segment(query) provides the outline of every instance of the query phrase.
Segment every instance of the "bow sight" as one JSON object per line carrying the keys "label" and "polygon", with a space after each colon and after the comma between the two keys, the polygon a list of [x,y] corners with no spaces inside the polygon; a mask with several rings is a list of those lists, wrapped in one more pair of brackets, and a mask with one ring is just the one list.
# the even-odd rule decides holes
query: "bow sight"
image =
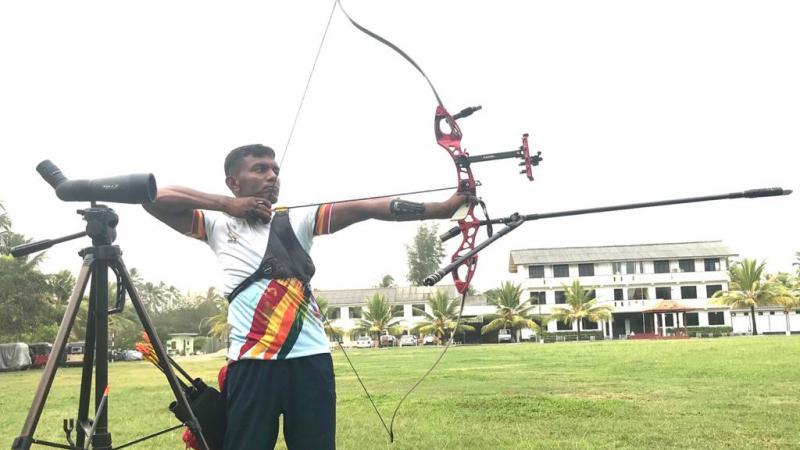
{"label": "bow sight", "polygon": [[[535,155],[531,156],[529,148],[528,139],[529,134],[525,133],[522,137],[522,144],[517,150],[477,155],[470,155],[466,154],[458,156],[454,158],[456,165],[460,167],[467,167],[472,163],[514,158],[523,159],[518,165],[525,168],[519,172],[527,176],[528,180],[533,181],[532,166],[538,166],[543,159],[539,150]],[[466,117],[483,108],[479,105],[474,107],[467,107],[458,113],[453,115],[451,119],[456,120]]]}

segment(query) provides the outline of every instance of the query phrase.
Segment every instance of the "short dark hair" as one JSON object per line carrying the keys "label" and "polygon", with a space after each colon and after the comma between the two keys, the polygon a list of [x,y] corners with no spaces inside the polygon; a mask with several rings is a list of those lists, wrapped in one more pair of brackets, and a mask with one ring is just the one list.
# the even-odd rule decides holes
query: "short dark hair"
{"label": "short dark hair", "polygon": [[224,166],[225,176],[231,176],[237,170],[242,160],[247,156],[253,156],[260,157],[267,156],[274,159],[275,157],[275,151],[270,147],[259,144],[253,144],[236,148],[229,153],[225,159]]}

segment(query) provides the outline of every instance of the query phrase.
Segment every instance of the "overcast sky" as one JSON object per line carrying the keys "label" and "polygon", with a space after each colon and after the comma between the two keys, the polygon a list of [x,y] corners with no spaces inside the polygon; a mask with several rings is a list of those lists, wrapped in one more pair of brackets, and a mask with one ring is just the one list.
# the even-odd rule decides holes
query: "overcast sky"
{"label": "overcast sky", "polygon": [[[516,161],[491,162],[472,167],[492,217],[727,192],[767,186],[797,187],[800,159],[800,57],[800,4],[794,1],[430,1],[348,1],[344,4],[355,19],[399,45],[427,71],[451,113],[478,103],[485,109],[462,121],[463,144],[473,154],[515,149],[525,131],[545,159],[531,183],[518,173]],[[221,163],[229,149],[259,141],[282,153],[332,2],[211,2],[194,0],[122,2],[0,2],[0,199],[12,217],[16,231],[40,240],[83,230],[83,221],[73,212],[84,204],[61,202],[33,168],[43,159],[52,159],[70,179],[91,178],[152,171],[161,185],[180,184],[211,192],[226,193]],[[284,205],[449,185],[457,179],[449,156],[435,142],[432,130],[435,100],[421,76],[394,52],[359,32],[336,11],[282,174]],[[743,257],[767,259],[770,270],[789,270],[800,245],[797,230],[800,193],[789,197],[732,201],[551,220],[526,224],[482,253],[474,284],[483,291],[508,279],[508,252],[520,248],[672,242],[722,239]],[[314,286],[323,289],[371,287],[386,273],[405,284],[406,246],[413,239],[416,224],[367,222],[315,240],[312,256],[317,266]],[[138,268],[147,280],[162,280],[183,289],[201,290],[221,280],[213,253],[201,243],[176,234],[134,205],[115,205],[120,216],[119,239],[127,266]],[[79,269],[81,241],[49,249],[45,270]],[[441,193],[414,198],[427,201],[447,198]],[[447,244],[448,256],[455,248],[455,239]]]}

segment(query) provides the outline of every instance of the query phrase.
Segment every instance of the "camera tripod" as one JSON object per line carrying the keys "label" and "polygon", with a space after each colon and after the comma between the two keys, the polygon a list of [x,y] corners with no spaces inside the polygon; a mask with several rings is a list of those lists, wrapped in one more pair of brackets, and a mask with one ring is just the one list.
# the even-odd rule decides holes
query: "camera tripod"
{"label": "camera tripod", "polygon": [[[117,246],[112,244],[116,237],[117,215],[112,209],[92,202],[91,207],[77,211],[87,222],[86,231],[51,240],[46,240],[19,246],[12,249],[12,255],[18,257],[48,248],[56,244],[86,236],[91,238],[93,246],[82,249],[79,254],[84,260],[71,295],[48,360],[36,391],[21,433],[13,442],[11,450],[27,450],[34,444],[73,450],[93,448],[99,450],[120,449],[187,425],[198,440],[201,449],[209,449],[196,416],[190,407],[185,394],[169,363],[162,364],[164,373],[175,398],[178,407],[188,412],[186,423],[127,443],[116,447],[112,447],[112,438],[108,428],[108,397],[104,394],[108,386],[108,316],[123,311],[126,292],[160,362],[168,362],[168,355],[134,287],[129,273],[121,257],[123,251]],[[63,420],[67,444],[63,444],[34,439],[34,435],[56,373],[58,364],[64,356],[65,348],[87,286],[91,280],[84,355],[77,420]],[[109,310],[108,269],[116,273],[117,287],[117,297],[115,307]],[[93,371],[94,385],[95,418],[89,418]],[[72,431],[77,432],[73,442]]]}

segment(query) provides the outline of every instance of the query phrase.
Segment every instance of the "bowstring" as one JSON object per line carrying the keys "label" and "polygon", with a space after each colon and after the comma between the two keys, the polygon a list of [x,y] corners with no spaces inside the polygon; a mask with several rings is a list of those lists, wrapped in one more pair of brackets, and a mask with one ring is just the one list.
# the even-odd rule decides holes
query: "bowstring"
{"label": "bowstring", "polygon": [[339,0],[334,0],[318,49],[315,57],[302,95],[285,145],[280,159],[279,166],[283,167],[283,163],[286,157],[301,112],[304,104],[305,99],[309,89],[325,40],[332,21],[333,16]]}
{"label": "bowstring", "polygon": [[448,341],[444,348],[432,365],[425,373],[404,395],[398,403],[392,415],[388,431],[390,439],[390,443],[394,441],[393,425],[398,412],[403,403],[406,399],[424,380],[437,366],[443,358],[450,347],[454,343],[454,338],[460,324],[467,294],[468,288],[465,289],[462,295],[458,316]]}
{"label": "bowstring", "polygon": [[[342,5],[340,0],[334,0],[332,9],[311,70],[280,161],[280,165],[283,166],[283,162],[286,157],[288,150],[313,74],[327,35],[334,12],[337,6],[351,23],[355,27],[364,33],[391,48],[415,67],[424,78],[430,87],[439,106],[443,106],[440,96],[429,78],[418,64],[406,53],[394,44],[381,36],[362,26],[349,15]],[[428,370],[414,384],[403,396],[394,409],[388,428],[383,417],[339,339],[337,339],[337,343],[366,395],[389,437],[390,442],[394,442],[393,426],[400,408],[406,399],[438,365],[452,344],[461,321],[468,289],[465,287],[461,300],[458,317],[450,337],[445,347]],[[326,316],[322,316],[328,327],[334,330]]]}

